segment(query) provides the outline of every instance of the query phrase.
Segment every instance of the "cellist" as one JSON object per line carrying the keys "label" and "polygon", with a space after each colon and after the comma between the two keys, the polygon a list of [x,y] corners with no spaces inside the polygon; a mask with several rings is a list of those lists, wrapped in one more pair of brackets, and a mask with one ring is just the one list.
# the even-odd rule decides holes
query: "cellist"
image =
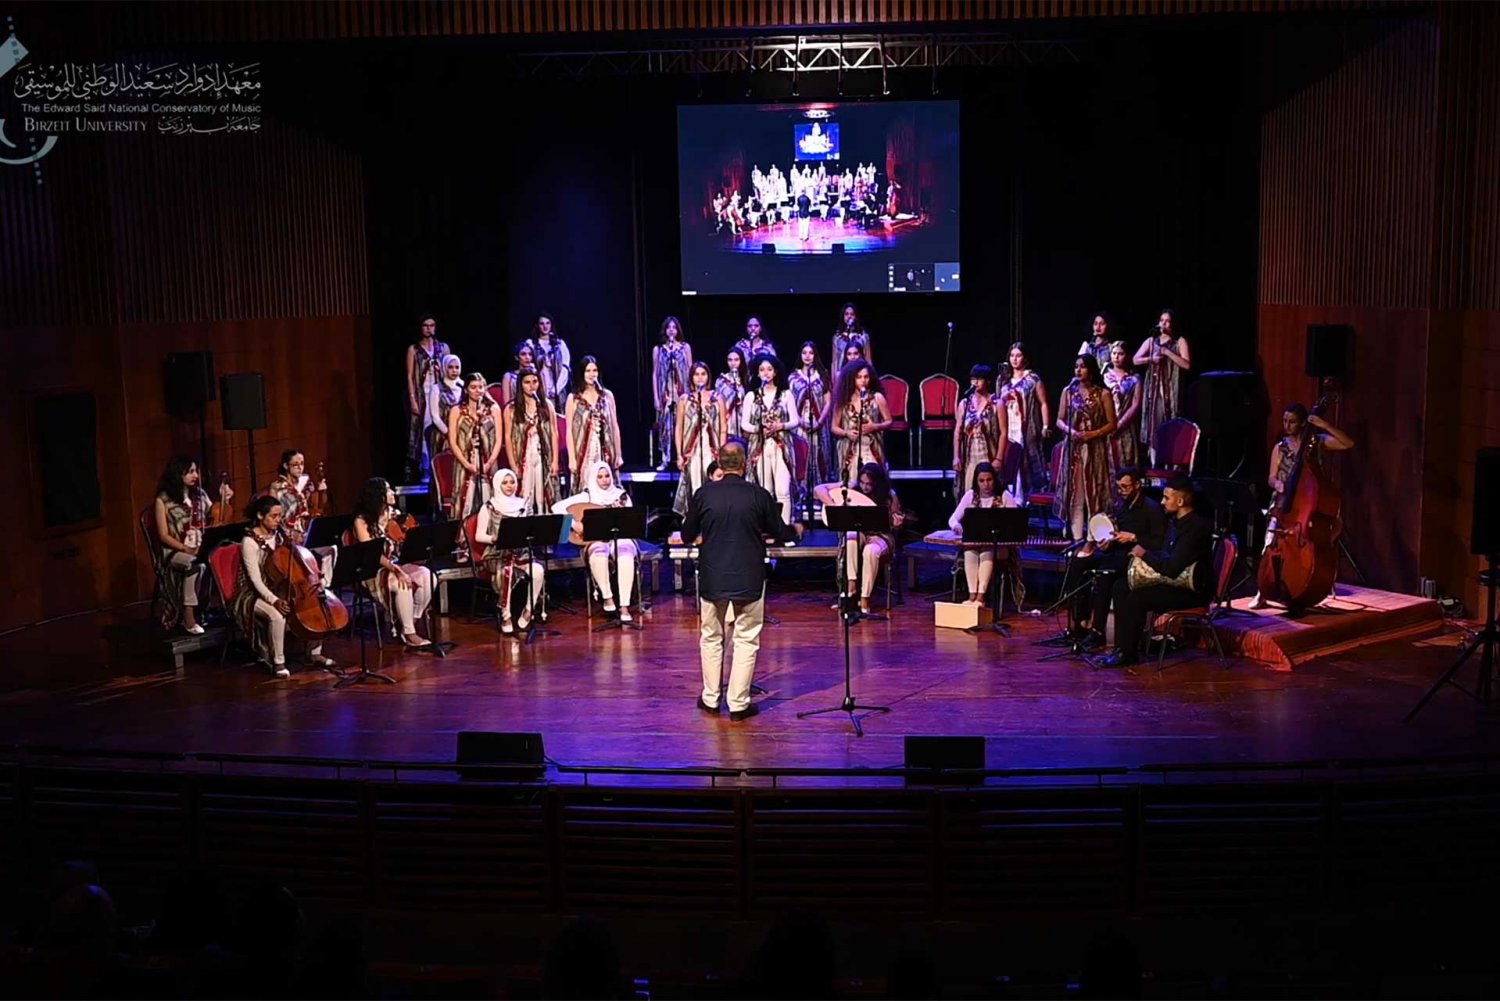
{"label": "cellist", "polygon": [[[1281,507],[1287,479],[1296,464],[1307,424],[1320,430],[1308,437],[1307,464],[1322,470],[1324,452],[1353,449],[1355,443],[1344,431],[1332,425],[1316,414],[1310,414],[1302,403],[1291,403],[1284,409],[1282,416],[1283,436],[1272,446],[1267,481],[1273,493],[1268,515],[1264,546],[1268,548],[1276,537],[1277,523],[1274,512]],[[1255,609],[1267,608],[1268,601],[1258,591],[1248,607]]]}
{"label": "cellist", "polygon": [[[241,541],[241,563],[230,607],[243,634],[250,639],[259,658],[278,679],[291,676],[285,658],[285,638],[288,617],[292,611],[290,604],[275,594],[268,585],[264,571],[265,563],[282,540],[283,506],[274,495],[260,494],[253,499],[247,512],[253,526]],[[322,655],[322,642],[309,644],[305,660],[310,666],[333,667],[336,662]]]}

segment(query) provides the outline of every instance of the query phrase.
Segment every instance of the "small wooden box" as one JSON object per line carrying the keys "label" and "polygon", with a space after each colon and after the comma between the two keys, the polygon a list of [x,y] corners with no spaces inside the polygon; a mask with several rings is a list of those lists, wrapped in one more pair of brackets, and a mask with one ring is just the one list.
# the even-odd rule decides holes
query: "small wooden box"
{"label": "small wooden box", "polygon": [[993,620],[992,610],[986,605],[979,605],[939,601],[933,603],[936,626],[945,628],[966,629],[990,624]]}

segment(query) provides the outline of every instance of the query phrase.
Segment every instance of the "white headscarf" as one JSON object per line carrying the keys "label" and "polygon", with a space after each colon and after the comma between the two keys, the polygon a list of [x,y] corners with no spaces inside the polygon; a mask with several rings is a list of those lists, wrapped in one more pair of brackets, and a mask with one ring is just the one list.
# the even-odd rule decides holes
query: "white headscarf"
{"label": "white headscarf", "polygon": [[[584,485],[590,503],[606,506],[615,504],[624,493],[623,489],[615,481],[615,473],[608,463],[600,461],[595,463],[589,468]],[[597,484],[598,472],[603,469],[610,473],[612,485],[609,489],[601,489]]]}
{"label": "white headscarf", "polygon": [[[493,474],[491,494],[487,503],[502,517],[519,517],[524,515],[528,502],[520,493],[518,475],[508,468],[500,468]],[[508,477],[517,487],[515,494],[507,496],[501,491],[501,484]]]}

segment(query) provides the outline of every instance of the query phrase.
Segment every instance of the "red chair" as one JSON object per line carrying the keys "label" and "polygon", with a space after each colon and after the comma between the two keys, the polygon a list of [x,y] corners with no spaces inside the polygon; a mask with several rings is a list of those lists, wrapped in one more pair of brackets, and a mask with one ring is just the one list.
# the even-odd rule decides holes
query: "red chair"
{"label": "red chair", "polygon": [[1151,468],[1145,473],[1147,481],[1160,485],[1180,473],[1191,474],[1195,463],[1196,452],[1200,438],[1200,429],[1197,424],[1184,418],[1175,418],[1161,424],[1154,433]]}
{"label": "red chair", "polygon": [[432,509],[440,512],[443,519],[452,518],[452,497],[454,493],[456,457],[450,452],[444,452],[432,457],[431,466],[434,488],[437,492]]}
{"label": "red chair", "polygon": [[477,601],[481,588],[496,596],[495,612],[498,630],[499,600],[499,593],[488,566],[484,560],[485,545],[476,541],[477,527],[481,511],[470,515],[463,522],[464,537],[467,541],[473,573],[473,587],[471,593],[471,619],[477,619]]}
{"label": "red chair", "polygon": [[952,431],[956,423],[956,407],[959,391],[958,381],[944,374],[934,374],[923,379],[919,384],[919,392],[921,407],[921,418],[918,429],[917,452],[917,465],[922,466],[922,431]]}
{"label": "red chair", "polygon": [[[230,604],[236,590],[238,575],[242,562],[242,551],[240,545],[222,545],[211,552],[207,560],[216,591],[226,612],[230,612]],[[226,630],[224,642],[221,647],[220,666],[224,664],[228,647],[234,636],[239,630],[239,622],[230,614],[230,628]]]}
{"label": "red chair", "polygon": [[892,422],[889,431],[905,432],[908,443],[908,467],[912,466],[913,443],[908,411],[909,403],[909,385],[902,377],[887,375],[880,378],[880,386],[891,412]]}
{"label": "red chair", "polygon": [[1153,638],[1161,638],[1157,666],[1158,672],[1163,671],[1167,637],[1181,644],[1187,631],[1206,632],[1211,638],[1221,664],[1225,663],[1225,654],[1213,621],[1229,603],[1228,593],[1237,557],[1238,543],[1233,535],[1224,535],[1216,542],[1213,553],[1214,593],[1209,606],[1167,611],[1156,616],[1153,622]]}
{"label": "red chair", "polygon": [[148,557],[155,579],[149,614],[150,619],[157,620],[159,613],[159,604],[168,604],[165,591],[169,571],[156,530],[154,502],[145,507],[139,514],[138,522]]}
{"label": "red chair", "polygon": [[[1046,489],[1029,491],[1026,496],[1027,507],[1041,507],[1044,531],[1050,528],[1050,522],[1052,518],[1052,508],[1056,498],[1056,489],[1061,480],[1064,451],[1064,442],[1059,441],[1053,445],[1049,461],[1050,484]],[[1059,523],[1065,528],[1066,522]],[[1022,455],[1021,462],[1025,461]]]}
{"label": "red chair", "polygon": [[499,382],[492,382],[486,387],[486,391],[489,396],[497,406],[504,407],[506,403],[503,383]]}

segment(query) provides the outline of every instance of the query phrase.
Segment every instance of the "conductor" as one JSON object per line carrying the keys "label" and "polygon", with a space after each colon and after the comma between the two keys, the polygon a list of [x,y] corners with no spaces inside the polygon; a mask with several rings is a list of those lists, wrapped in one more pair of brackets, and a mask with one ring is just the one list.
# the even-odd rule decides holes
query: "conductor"
{"label": "conductor", "polygon": [[700,711],[716,715],[719,710],[726,616],[733,607],[732,664],[726,697],[731,720],[737,722],[757,714],[749,698],[764,620],[765,538],[787,541],[802,534],[802,525],[786,526],[780,516],[780,506],[768,491],[745,480],[746,452],[743,443],[732,439],[720,447],[717,461],[724,478],[705,483],[694,495],[680,533],[685,541],[701,537],[698,564],[700,604],[700,653],[704,687],[697,701]]}

